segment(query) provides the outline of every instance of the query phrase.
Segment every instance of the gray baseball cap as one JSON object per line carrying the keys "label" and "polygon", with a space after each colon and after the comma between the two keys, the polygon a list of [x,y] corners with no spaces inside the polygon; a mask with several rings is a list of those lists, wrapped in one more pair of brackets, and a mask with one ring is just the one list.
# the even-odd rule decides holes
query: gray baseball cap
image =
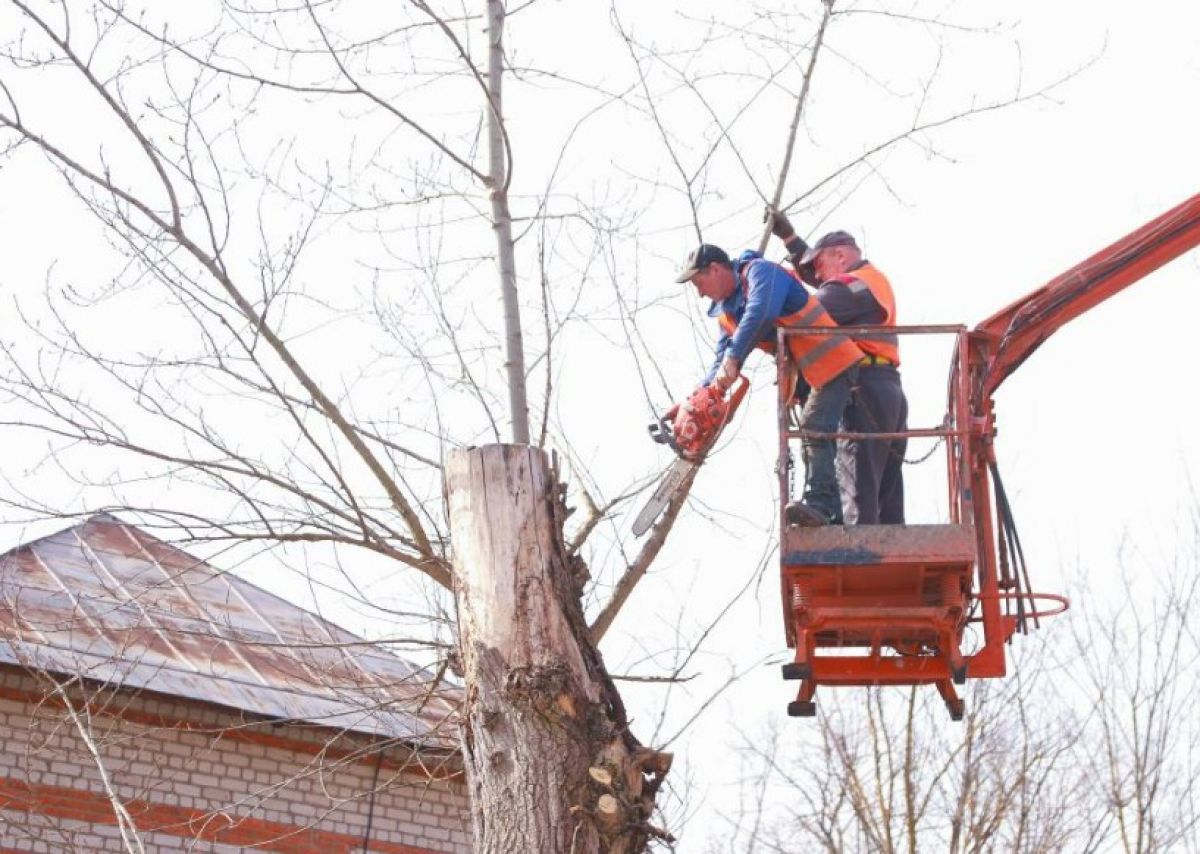
{"label": "gray baseball cap", "polygon": [[853,236],[847,232],[838,230],[830,232],[824,235],[804,253],[799,264],[804,265],[811,264],[822,250],[837,246],[850,246],[857,250],[858,246]]}

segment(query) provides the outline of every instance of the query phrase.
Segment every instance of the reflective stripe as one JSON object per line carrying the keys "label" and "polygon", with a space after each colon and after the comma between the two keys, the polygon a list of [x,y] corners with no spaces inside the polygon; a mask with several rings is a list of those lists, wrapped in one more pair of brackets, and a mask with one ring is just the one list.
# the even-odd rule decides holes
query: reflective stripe
{"label": "reflective stripe", "polygon": [[[868,290],[885,313],[884,321],[879,325],[896,326],[896,313],[894,295],[888,279],[877,269],[868,263],[846,274],[854,279],[843,283],[853,292],[861,293],[864,289]],[[899,348],[899,337],[894,333],[851,333],[854,340],[864,352],[884,358],[896,365],[900,365]]]}
{"label": "reflective stripe", "polygon": [[894,296],[890,283],[884,275],[871,264],[867,263],[847,275],[853,277],[854,284],[847,283],[847,287],[859,286],[859,290],[864,286],[869,290],[876,301],[885,312],[885,317],[882,325],[894,326],[896,322],[896,313]]}
{"label": "reflective stripe", "polygon": [[[736,272],[737,281],[745,298],[749,299],[748,269],[754,262],[766,259],[756,258],[746,262]],[[736,333],[739,324],[737,318],[727,312],[723,312],[718,318],[719,324],[724,332],[731,337]],[[775,341],[760,341],[753,344],[757,348],[774,356],[776,350]]]}
{"label": "reflective stripe", "polygon": [[[790,328],[834,325],[823,305],[815,298],[810,298],[805,307],[799,311],[779,318],[776,324]],[[821,318],[826,318],[829,322],[821,322]]]}
{"label": "reflective stripe", "polygon": [[[732,336],[736,332],[738,325],[733,316],[727,313],[723,313],[717,317],[719,325],[727,335]],[[773,355],[776,351],[775,341],[759,341],[754,346],[759,349]]]}
{"label": "reflective stripe", "polygon": [[[813,307],[779,319],[779,325],[792,329],[810,327],[828,328],[837,326],[822,304],[815,298],[809,301]],[[822,336],[821,343],[815,345],[798,361],[801,368],[811,363],[827,352],[845,343],[853,343],[850,334]]]}
{"label": "reflective stripe", "polygon": [[[831,378],[841,372],[849,364],[855,363],[862,352],[846,333],[805,339],[792,339],[791,347],[798,368],[814,386],[822,384],[813,382],[813,375],[822,376],[828,372]],[[836,325],[822,304],[815,298],[811,298],[803,310],[779,319],[778,326],[791,329],[818,328],[834,328]],[[823,371],[813,371],[816,366],[823,367]],[[826,360],[826,365],[819,364]]]}
{"label": "reflective stripe", "polygon": [[832,335],[826,337],[823,341],[815,346],[801,357],[797,362],[798,366],[802,372],[811,365],[837,347],[850,340],[845,336],[837,335]]}

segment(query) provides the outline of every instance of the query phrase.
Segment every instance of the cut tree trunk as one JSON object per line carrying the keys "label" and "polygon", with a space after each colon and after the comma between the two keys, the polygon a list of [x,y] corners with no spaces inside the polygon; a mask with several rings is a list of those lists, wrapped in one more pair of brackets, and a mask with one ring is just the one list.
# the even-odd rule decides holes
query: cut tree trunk
{"label": "cut tree trunk", "polygon": [[527,446],[491,445],[451,453],[446,470],[459,632],[459,662],[466,684],[462,742],[473,813],[474,851],[484,854],[520,852],[632,852],[644,850],[652,838],[668,836],[649,824],[657,789],[670,766],[670,756],[643,748],[628,731],[624,707],[588,634],[580,598],[588,574],[581,560],[569,555],[562,536],[563,492],[544,452]]}

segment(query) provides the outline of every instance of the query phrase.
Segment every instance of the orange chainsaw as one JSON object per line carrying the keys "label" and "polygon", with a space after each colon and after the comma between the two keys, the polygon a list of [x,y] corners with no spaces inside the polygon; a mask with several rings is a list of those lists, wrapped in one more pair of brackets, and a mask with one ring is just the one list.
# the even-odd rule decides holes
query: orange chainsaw
{"label": "orange chainsaw", "polygon": [[694,470],[700,466],[743,400],[749,387],[749,381],[743,376],[727,400],[721,391],[711,386],[699,388],[683,403],[671,410],[648,428],[652,439],[657,443],[669,445],[678,455],[662,476],[657,487],[634,521],[632,529],[635,536],[641,536],[650,528]]}

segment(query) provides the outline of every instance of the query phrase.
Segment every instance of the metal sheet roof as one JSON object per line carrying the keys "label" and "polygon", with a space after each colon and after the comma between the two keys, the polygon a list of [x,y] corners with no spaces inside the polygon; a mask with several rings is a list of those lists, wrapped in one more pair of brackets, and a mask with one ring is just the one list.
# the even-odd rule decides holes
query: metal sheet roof
{"label": "metal sheet roof", "polygon": [[453,720],[460,690],[447,683],[434,684],[433,675],[323,619],[113,517],[102,513],[79,525],[0,554],[0,661],[221,705],[259,715],[396,738],[428,747],[455,749]]}

